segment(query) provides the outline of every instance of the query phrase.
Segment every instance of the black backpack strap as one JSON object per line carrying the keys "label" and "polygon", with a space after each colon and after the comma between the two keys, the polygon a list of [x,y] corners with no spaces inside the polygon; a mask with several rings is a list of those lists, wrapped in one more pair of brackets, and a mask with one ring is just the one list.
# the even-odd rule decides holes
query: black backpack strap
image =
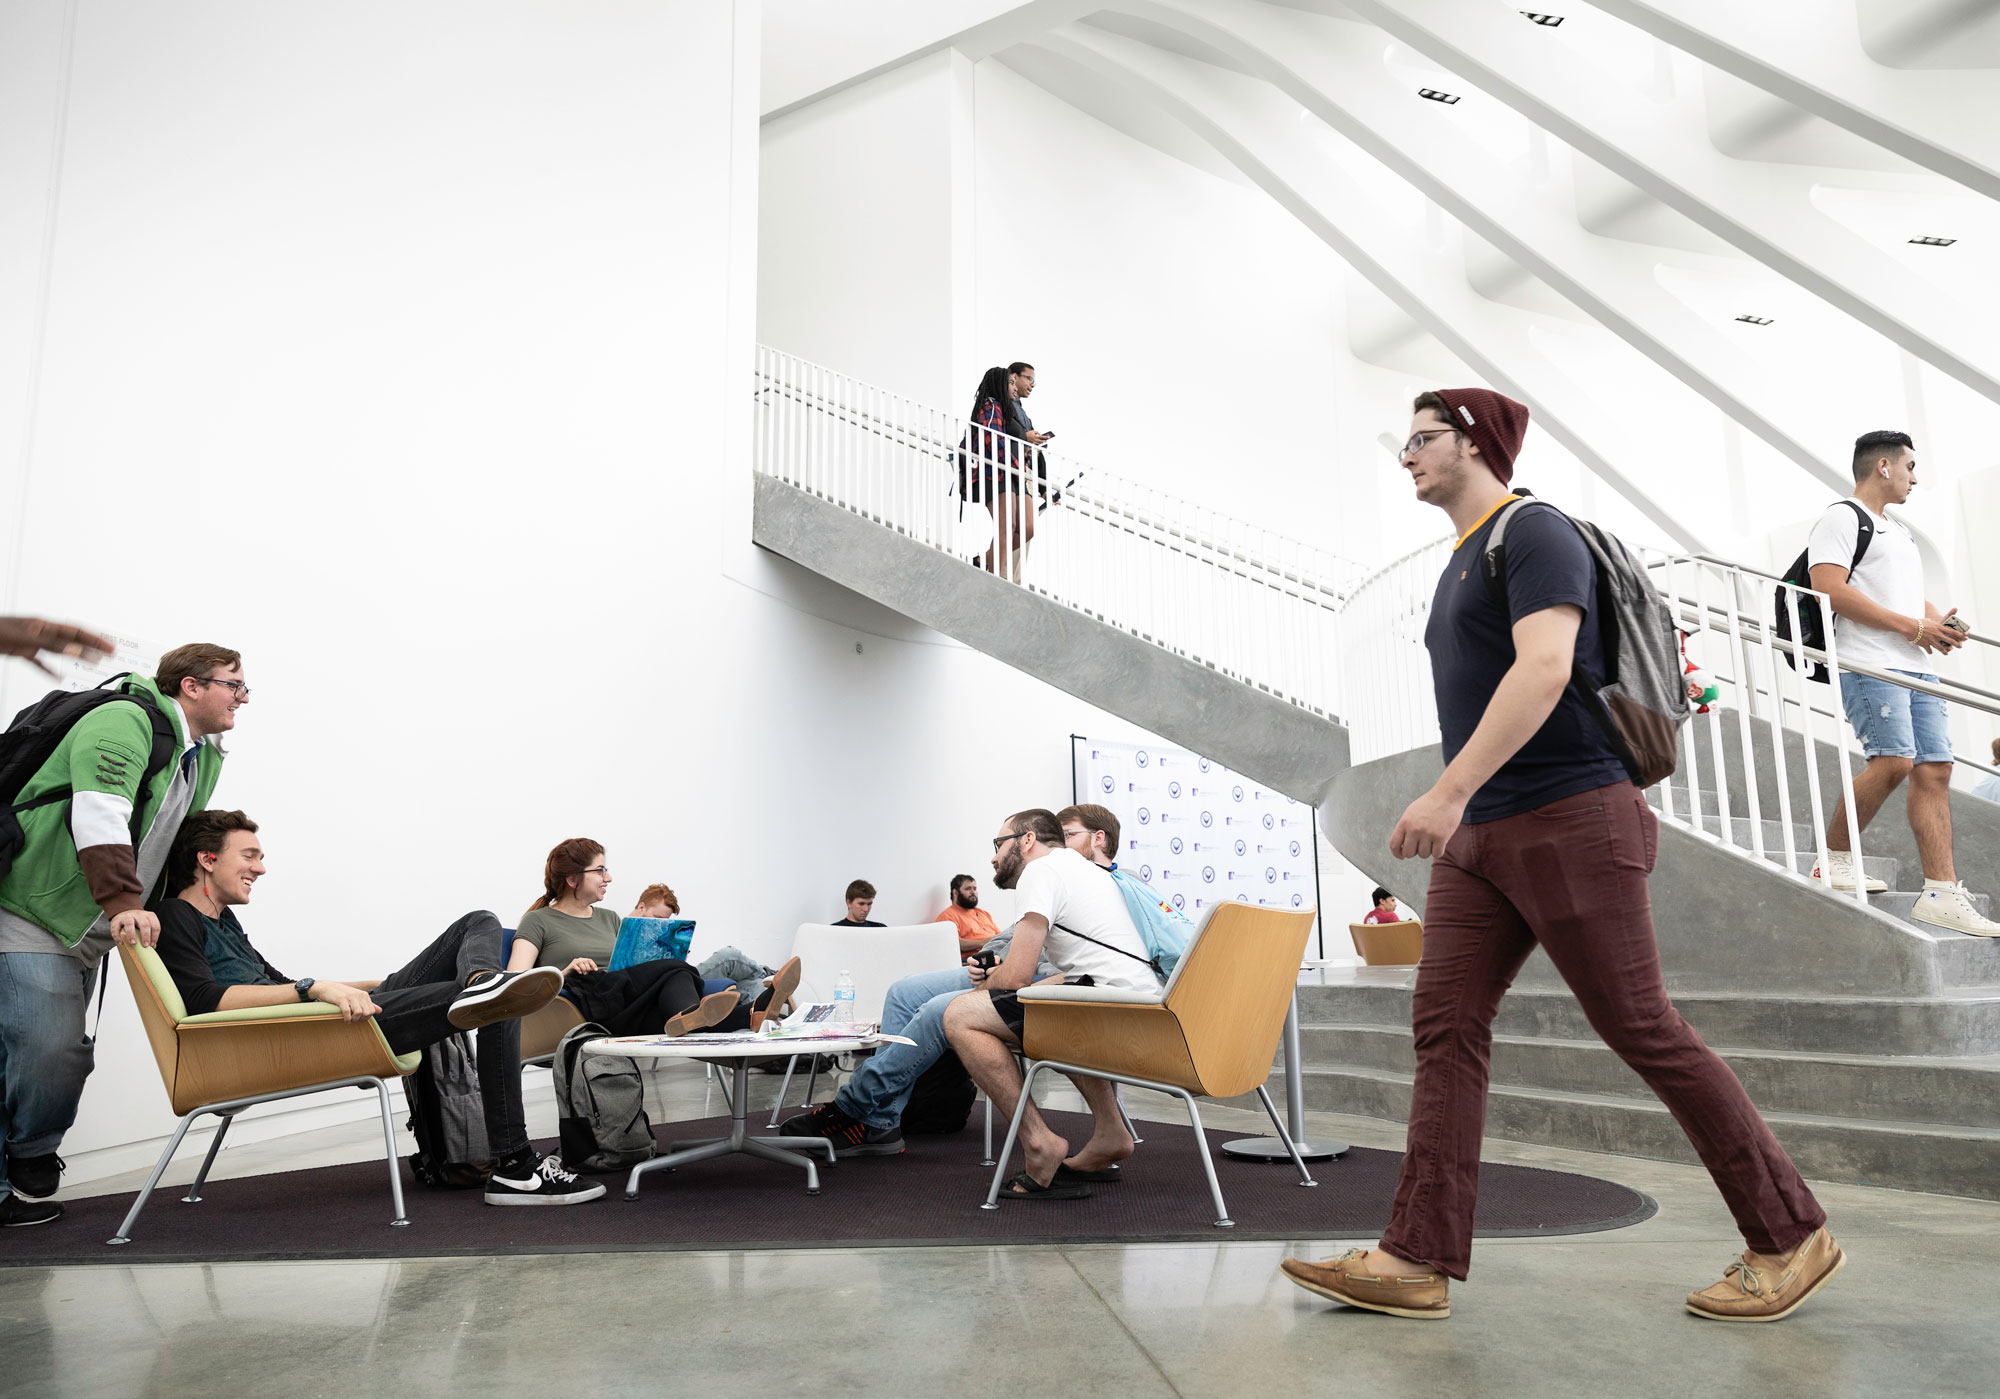
{"label": "black backpack strap", "polygon": [[1850,577],[1867,553],[1875,533],[1876,528],[1865,507],[1851,497],[1840,502],[1854,509],[1858,519],[1857,542],[1850,565]]}
{"label": "black backpack strap", "polygon": [[1051,923],[1052,928],[1061,930],[1071,935],[1149,966],[1159,976],[1164,977],[1165,973],[1159,968],[1157,957],[1142,957],[1090,936],[1060,923]]}

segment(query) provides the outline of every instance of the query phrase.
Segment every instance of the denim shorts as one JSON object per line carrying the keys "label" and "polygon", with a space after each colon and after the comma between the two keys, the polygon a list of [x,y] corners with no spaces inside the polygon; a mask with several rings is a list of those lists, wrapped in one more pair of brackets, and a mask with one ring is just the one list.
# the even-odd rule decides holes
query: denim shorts
{"label": "denim shorts", "polygon": [[[1845,711],[1867,757],[1903,757],[1918,763],[1951,762],[1953,756],[1947,725],[1947,704],[1940,698],[1866,676],[1843,672],[1839,678]],[[1936,684],[1936,675],[1895,670],[1913,679]]]}

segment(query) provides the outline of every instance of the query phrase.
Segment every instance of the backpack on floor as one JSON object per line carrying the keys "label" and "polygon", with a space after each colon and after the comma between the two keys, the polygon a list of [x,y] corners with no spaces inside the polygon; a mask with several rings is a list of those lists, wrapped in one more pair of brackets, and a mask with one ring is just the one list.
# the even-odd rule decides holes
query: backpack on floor
{"label": "backpack on floor", "polygon": [[[1801,552],[1784,574],[1780,585],[1774,589],[1774,634],[1779,640],[1792,640],[1790,608],[1787,602],[1787,583],[1808,592],[1798,595],[1799,645],[1824,652],[1826,635],[1825,622],[1819,600],[1807,594],[1813,588],[1808,549]],[[1857,538],[1849,569],[1850,577],[1868,551],[1876,529],[1865,507],[1851,498],[1838,502],[1852,508],[1858,517]],[[1808,678],[1815,683],[1825,683],[1829,675],[1825,662],[1809,662]],[[1789,649],[1782,653],[1788,666],[1797,668],[1799,658]]]}
{"label": "backpack on floor", "polygon": [[464,1031],[425,1048],[419,1068],[405,1079],[406,1098],[411,1110],[409,1126],[417,1141],[417,1150],[409,1159],[414,1180],[423,1185],[441,1189],[483,1189],[491,1173],[491,1158],[472,1042]]}
{"label": "backpack on floor", "polygon": [[927,1135],[949,1135],[962,1131],[968,1123],[976,1097],[976,1088],[955,1052],[947,1047],[937,1060],[916,1079],[900,1120],[901,1128],[906,1134]]}
{"label": "backpack on floor", "polygon": [[582,1053],[587,1042],[610,1036],[604,1025],[587,1021],[567,1032],[558,1043],[553,1064],[560,1144],[559,1153],[566,1168],[578,1172],[600,1174],[624,1171],[658,1154],[643,1098],[643,1083],[636,1060]]}
{"label": "backpack on floor", "polygon": [[1574,519],[1516,487],[1524,499],[1506,505],[1497,516],[1483,557],[1482,572],[1492,596],[1506,609],[1504,538],[1508,522],[1527,506],[1538,505],[1562,515],[1576,529],[1593,559],[1597,578],[1595,606],[1606,673],[1600,679],[1574,663],[1571,681],[1633,782],[1643,790],[1674,774],[1678,763],[1677,731],[1690,717],[1676,622],[1641,560],[1618,537],[1587,521]]}

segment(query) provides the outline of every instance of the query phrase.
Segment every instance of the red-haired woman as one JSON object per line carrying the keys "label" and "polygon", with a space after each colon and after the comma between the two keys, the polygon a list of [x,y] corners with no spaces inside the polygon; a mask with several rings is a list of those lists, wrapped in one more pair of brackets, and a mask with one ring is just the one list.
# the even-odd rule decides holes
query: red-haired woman
{"label": "red-haired woman", "polygon": [[659,959],[610,972],[609,967],[622,920],[614,910],[600,907],[611,882],[603,845],[584,837],[559,842],[545,861],[545,893],[520,917],[507,970],[554,965],[566,975],[563,995],[574,1001],[585,1017],[620,1035],[665,1033],[671,1037],[708,1029],[723,1031],[759,1028],[773,996],[781,1007],[799,980],[796,958],[783,967],[753,1007],[743,1007],[734,988],[704,996],[701,975],[683,959]]}

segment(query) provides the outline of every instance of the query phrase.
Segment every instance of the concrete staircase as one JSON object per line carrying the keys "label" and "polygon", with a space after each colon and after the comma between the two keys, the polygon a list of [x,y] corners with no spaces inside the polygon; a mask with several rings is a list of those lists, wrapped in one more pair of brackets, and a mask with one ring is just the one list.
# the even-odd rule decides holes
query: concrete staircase
{"label": "concrete staircase", "polygon": [[[2000,1199],[2000,941],[1944,933],[1906,918],[1920,880],[1914,849],[1900,850],[1887,822],[1904,820],[1900,802],[1877,818],[1868,868],[1893,886],[1864,907],[1812,884],[1783,877],[1781,831],[1767,822],[1767,861],[1664,824],[1652,890],[1666,979],[1682,1014],[1729,1063],[1804,1172],[1813,1178]],[[1597,1037],[1543,955],[1534,955],[1496,1020],[1487,1132],[1504,1138],[1692,1162],[1693,1152],[1663,1107]],[[1414,969],[1376,968],[1301,990],[1303,1089],[1309,1107],[1399,1119],[1407,1116],[1413,1062],[1409,1028]],[[1385,816],[1428,787],[1441,765],[1435,748],[1362,765],[1343,775],[1322,815],[1322,826],[1342,853],[1420,908],[1427,867],[1393,862],[1379,846]],[[1954,807],[1961,863],[2000,836],[2000,811],[1969,798]],[[1810,830],[1794,830],[1796,845],[1810,848]],[[1744,809],[1740,784],[1731,811]]]}
{"label": "concrete staircase", "polygon": [[[1682,827],[1663,825],[1652,891],[1666,980],[1685,1016],[1727,1058],[1808,1176],[2000,1199],[2000,943],[1937,932],[1907,921],[1917,867],[1900,796],[1885,808],[1864,845],[1870,870],[1893,886],[1865,907],[1782,871],[1782,829],[1768,819],[1764,862]],[[1442,765],[1436,746],[1349,768],[1345,727],[1052,599],[1012,584],[796,486],[763,474],[755,478],[754,537],[759,545],[1081,698],[1320,808],[1321,826],[1342,854],[1421,912],[1427,867],[1390,859],[1385,838],[1405,805],[1434,781]],[[1545,957],[1538,953],[1523,970],[1497,1021],[1488,1132],[1505,1138],[1679,1160],[1693,1157],[1666,1110],[1596,1037]],[[1411,1076],[1410,969],[1379,969],[1301,990],[1305,1101],[1314,1108],[1397,1119],[1407,1116]],[[1961,870],[2000,873],[2000,812],[1968,797],[1954,802]],[[1736,742],[1720,771],[1704,766],[1704,785],[1728,785],[1736,826],[1747,832],[1747,787]],[[1795,813],[1807,811],[1802,744],[1789,741]],[[1779,811],[1769,768],[1754,772],[1767,817]],[[1818,745],[1824,790],[1833,790],[1835,751]],[[1812,849],[1811,832],[1794,829],[1798,849]]]}

